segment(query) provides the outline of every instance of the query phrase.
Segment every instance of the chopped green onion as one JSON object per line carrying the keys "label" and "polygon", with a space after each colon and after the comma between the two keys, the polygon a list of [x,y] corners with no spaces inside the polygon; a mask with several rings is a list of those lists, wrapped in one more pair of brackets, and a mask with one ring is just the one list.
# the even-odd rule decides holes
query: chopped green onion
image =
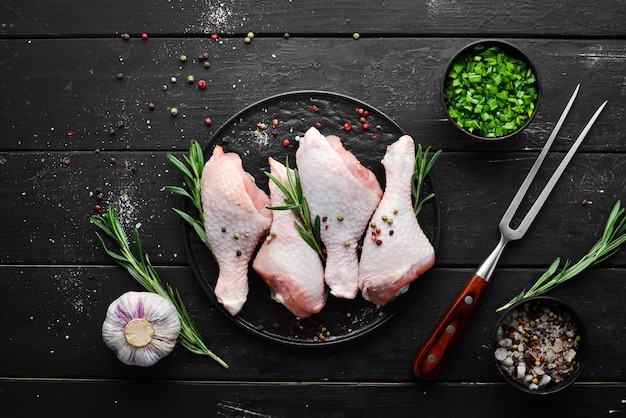
{"label": "chopped green onion", "polygon": [[464,54],[454,63],[446,77],[443,96],[449,114],[459,127],[479,136],[494,138],[515,132],[533,115],[537,98],[536,77],[527,63],[506,53],[498,46],[479,45],[474,46],[472,51]]}

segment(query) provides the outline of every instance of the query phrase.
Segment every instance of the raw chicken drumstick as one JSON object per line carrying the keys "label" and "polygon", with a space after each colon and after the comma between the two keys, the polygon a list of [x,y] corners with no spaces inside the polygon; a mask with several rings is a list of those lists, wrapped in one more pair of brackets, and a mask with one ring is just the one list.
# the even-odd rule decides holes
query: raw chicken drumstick
{"label": "raw chicken drumstick", "polygon": [[385,192],[370,222],[372,234],[368,232],[363,243],[359,269],[359,284],[363,297],[381,307],[408,289],[409,284],[433,265],[435,260],[434,249],[420,227],[413,211],[411,185],[415,159],[415,148],[413,139],[406,134],[389,146],[382,162],[385,168],[386,178]]}
{"label": "raw chicken drumstick", "polygon": [[204,216],[204,224],[207,238],[219,266],[219,274],[215,288],[215,294],[219,302],[234,316],[239,312],[247,299],[248,289],[248,274],[249,262],[262,237],[270,226],[272,219],[272,212],[265,207],[270,203],[269,197],[257,187],[252,176],[243,170],[241,157],[234,153],[224,153],[220,146],[216,146],[211,157],[204,167],[201,180],[201,197]]}
{"label": "raw chicken drumstick", "polygon": [[312,218],[319,214],[321,221],[321,238],[327,252],[325,280],[334,296],[353,300],[358,292],[358,265],[357,242],[361,237],[371,216],[382,196],[382,190],[374,174],[360,163],[355,156],[344,148],[339,138],[335,136],[324,137],[316,128],[310,128],[299,142],[299,147],[296,154],[297,165],[300,175],[303,194],[308,200]]}
{"label": "raw chicken drumstick", "polygon": [[[260,248],[254,260],[253,267],[270,288],[273,299],[285,306],[298,318],[305,318],[320,311],[324,306],[326,299],[326,290],[323,265],[319,255],[300,235],[293,222],[297,220],[296,215],[290,210],[274,210],[270,234]],[[270,171],[275,178],[283,184],[287,183],[286,166],[269,157]],[[285,205],[286,196],[270,178],[269,183],[271,206],[277,206]]]}

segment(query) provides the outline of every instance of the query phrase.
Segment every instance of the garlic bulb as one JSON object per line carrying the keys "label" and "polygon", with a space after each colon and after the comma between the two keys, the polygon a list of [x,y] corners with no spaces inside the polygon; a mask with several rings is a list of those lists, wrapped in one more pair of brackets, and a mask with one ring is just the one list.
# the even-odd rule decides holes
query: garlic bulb
{"label": "garlic bulb", "polygon": [[163,297],[154,293],[130,291],[124,294],[109,305],[102,328],[102,335],[104,343],[114,352],[119,360],[128,365],[147,367],[152,365],[167,355],[174,349],[181,327],[179,316],[173,304]]}

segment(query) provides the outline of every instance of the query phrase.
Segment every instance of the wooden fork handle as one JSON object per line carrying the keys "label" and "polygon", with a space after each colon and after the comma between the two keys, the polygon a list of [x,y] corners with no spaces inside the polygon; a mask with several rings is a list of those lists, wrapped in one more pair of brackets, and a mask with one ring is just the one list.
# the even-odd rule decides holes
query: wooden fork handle
{"label": "wooden fork handle", "polygon": [[483,278],[476,274],[473,274],[441,319],[424,344],[413,361],[413,370],[417,377],[424,380],[431,380],[437,374],[468,321],[480,296],[488,283]]}

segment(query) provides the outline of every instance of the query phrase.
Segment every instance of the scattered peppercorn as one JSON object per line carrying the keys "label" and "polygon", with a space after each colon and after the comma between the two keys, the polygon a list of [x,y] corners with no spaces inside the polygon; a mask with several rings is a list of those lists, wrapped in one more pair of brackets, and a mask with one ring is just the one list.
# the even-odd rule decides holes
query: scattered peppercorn
{"label": "scattered peppercorn", "polygon": [[278,119],[273,119],[272,122],[271,122],[274,127],[278,126],[279,122]]}
{"label": "scattered peppercorn", "polygon": [[207,84],[205,80],[199,80],[197,84],[199,89],[204,90],[206,88]]}
{"label": "scattered peppercorn", "polygon": [[116,122],[116,128],[120,129],[124,128],[124,122],[120,120]]}
{"label": "scattered peppercorn", "polygon": [[179,58],[179,60],[182,62],[186,62],[187,60],[187,56],[183,54],[183,56],[182,54]]}
{"label": "scattered peppercorn", "polygon": [[162,85],[162,90],[164,91],[168,90],[168,86],[165,84]]}
{"label": "scattered peppercorn", "polygon": [[290,35],[288,32],[286,32],[283,34],[283,38],[285,39],[289,39]]}
{"label": "scattered peppercorn", "polygon": [[155,107],[154,103],[150,102],[148,104],[148,109],[150,110],[154,110],[155,108]]}
{"label": "scattered peppercorn", "polygon": [[124,78],[124,74],[120,72],[120,73],[117,74],[117,78],[120,80]]}
{"label": "scattered peppercorn", "polygon": [[101,209],[101,205],[97,204],[95,204],[94,203],[93,208],[96,212],[100,212],[102,208]]}
{"label": "scattered peppercorn", "polygon": [[239,250],[236,251],[236,256],[238,257],[242,255],[242,252]]}
{"label": "scattered peppercorn", "polygon": [[367,123],[363,123],[362,125],[362,129],[365,130],[369,130],[369,124]]}
{"label": "scattered peppercorn", "polygon": [[351,130],[352,129],[352,125],[351,124],[346,122],[343,126],[343,130],[347,132]]}
{"label": "scattered peppercorn", "polygon": [[124,34],[121,34],[121,37],[125,40],[129,40],[131,38],[130,34],[126,33],[122,33]]}
{"label": "scattered peppercorn", "polygon": [[110,164],[115,164],[117,161],[115,157],[110,157],[109,160]]}
{"label": "scattered peppercorn", "polygon": [[209,61],[205,61],[203,64],[204,67],[208,69],[211,66]]}
{"label": "scattered peppercorn", "polygon": [[174,76],[173,75],[170,79],[170,80],[172,83],[176,83],[177,82],[177,78]]}
{"label": "scattered peppercorn", "polygon": [[176,107],[172,107],[174,108],[171,108],[170,112],[172,116],[176,116],[178,113],[178,109]]}
{"label": "scattered peppercorn", "polygon": [[149,36],[148,35],[147,33],[142,33],[141,37],[143,40],[147,40]]}
{"label": "scattered peppercorn", "polygon": [[283,145],[284,147],[288,147],[290,144],[290,143],[289,139],[284,139],[283,141]]}
{"label": "scattered peppercorn", "polygon": [[353,39],[358,40],[360,38],[360,34],[358,33],[354,33],[353,35]]}
{"label": "scattered peppercorn", "polygon": [[315,122],[314,126],[318,129],[320,129],[322,126],[323,125],[319,122]]}
{"label": "scattered peppercorn", "polygon": [[319,109],[318,108],[316,105],[312,105],[311,107],[310,105],[310,110],[315,113],[318,112]]}
{"label": "scattered peppercorn", "polygon": [[208,118],[205,118],[204,122],[206,126],[210,126],[212,125],[212,121],[211,118],[207,117]]}
{"label": "scattered peppercorn", "polygon": [[196,78],[192,75],[188,75],[186,81],[187,79],[187,82],[191,84],[192,83],[194,83],[195,79]]}
{"label": "scattered peppercorn", "polygon": [[211,36],[211,39],[216,40],[220,37],[219,36],[217,33],[213,33]]}

